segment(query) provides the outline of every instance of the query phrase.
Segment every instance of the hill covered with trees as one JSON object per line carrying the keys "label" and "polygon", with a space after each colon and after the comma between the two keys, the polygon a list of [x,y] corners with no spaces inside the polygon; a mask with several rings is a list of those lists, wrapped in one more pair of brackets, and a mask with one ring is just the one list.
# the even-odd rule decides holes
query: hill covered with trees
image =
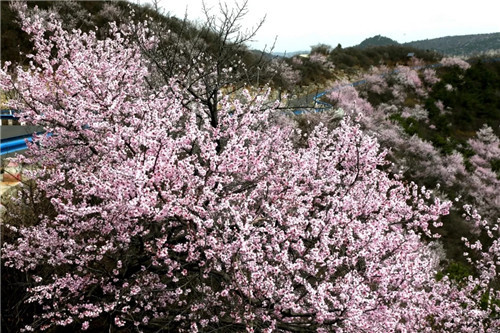
{"label": "hill covered with trees", "polygon": [[[434,188],[446,198],[455,198],[464,204],[471,205],[491,221],[495,221],[499,215],[500,170],[498,166],[500,159],[500,107],[498,77],[500,73],[500,63],[479,59],[468,62],[455,58],[443,58],[438,66],[424,66],[417,64],[410,66],[398,66],[395,70],[377,69],[365,76],[364,83],[354,87],[344,84],[333,88],[328,96],[335,109],[340,107],[353,117],[360,117],[365,130],[374,134],[382,145],[391,150],[389,157],[394,164],[393,172],[402,172],[404,178],[427,188]],[[462,217],[462,207],[458,206],[443,225],[443,243],[450,259],[461,261],[463,246],[459,240],[475,230]]]}
{"label": "hill covered with trees", "polygon": [[363,48],[379,46],[399,45],[399,43],[398,42],[387,37],[381,36],[382,35],[377,35],[375,36],[364,40],[358,45],[356,46],[359,48]]}
{"label": "hill covered with trees", "polygon": [[414,41],[401,44],[394,40],[380,35],[368,38],[355,47],[362,48],[391,45],[398,45],[415,48],[421,50],[426,50],[433,51],[446,56],[475,56],[485,54],[496,54],[500,53],[500,32],[487,34],[476,34],[456,36],[449,36],[437,38]]}
{"label": "hill covered with trees", "polygon": [[422,49],[435,51],[445,55],[454,56],[470,56],[490,53],[494,53],[498,54],[500,51],[500,32],[496,32],[498,33],[484,34],[465,35],[459,36],[450,36],[438,38],[415,41],[403,44],[403,45]]}

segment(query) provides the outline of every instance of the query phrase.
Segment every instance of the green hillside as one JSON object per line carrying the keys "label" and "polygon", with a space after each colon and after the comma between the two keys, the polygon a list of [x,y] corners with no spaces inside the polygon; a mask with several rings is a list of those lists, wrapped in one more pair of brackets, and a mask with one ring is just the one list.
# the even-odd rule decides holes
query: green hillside
{"label": "green hillside", "polygon": [[456,36],[449,36],[437,38],[414,41],[400,44],[396,41],[384,36],[379,35],[365,39],[358,45],[355,48],[363,49],[380,46],[397,45],[414,48],[422,50],[427,50],[437,52],[444,55],[451,56],[470,56],[483,54],[500,52],[500,32],[495,33],[485,34],[476,34]]}
{"label": "green hillside", "polygon": [[466,35],[458,36],[452,36],[416,41],[402,44],[405,45],[421,49],[432,50],[446,55],[467,56],[490,52],[492,51],[496,52],[500,52],[500,31],[499,33]]}
{"label": "green hillside", "polygon": [[360,48],[365,48],[378,46],[399,45],[399,43],[398,42],[387,37],[381,36],[382,35],[377,35],[375,36],[364,40],[356,47]]}

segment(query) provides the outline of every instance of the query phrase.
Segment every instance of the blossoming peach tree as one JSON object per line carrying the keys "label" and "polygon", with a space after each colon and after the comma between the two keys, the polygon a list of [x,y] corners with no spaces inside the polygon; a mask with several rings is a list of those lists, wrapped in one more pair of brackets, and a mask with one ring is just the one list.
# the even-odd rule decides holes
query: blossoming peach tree
{"label": "blossoming peach tree", "polygon": [[[33,319],[25,325],[24,331],[38,331],[61,325],[76,330],[142,331],[355,332],[426,332],[433,331],[492,332],[500,328],[494,290],[490,288],[498,273],[498,230],[491,227],[486,245],[470,243],[472,261],[481,270],[460,284],[446,277],[436,280],[440,257],[433,248],[431,226],[438,227],[440,217],[448,212],[450,205],[384,171],[384,156],[375,139],[362,133],[359,127],[347,118],[333,131],[319,124],[308,136],[306,145],[295,146],[298,128],[273,120],[281,115],[271,109],[261,110],[266,96],[247,96],[248,103],[221,95],[217,122],[201,103],[185,106],[182,89],[174,82],[154,90],[144,82],[150,68],[135,41],[138,36],[155,48],[154,37],[148,35],[146,23],[124,31],[111,24],[111,37],[99,41],[94,32],[64,31],[54,18],[45,21],[18,5],[23,29],[31,35],[35,48],[29,68],[2,69],[1,76],[2,89],[17,91],[17,98],[8,103],[21,111],[22,122],[44,126],[50,135],[36,135],[19,162],[33,165],[25,174],[36,182],[37,191],[32,203],[45,199],[51,203],[50,213],[34,214],[31,222],[15,225],[16,216],[10,216],[6,231],[14,236],[2,246],[3,266],[28,274],[25,302],[37,304]],[[480,222],[481,218],[471,210],[471,217]]]}

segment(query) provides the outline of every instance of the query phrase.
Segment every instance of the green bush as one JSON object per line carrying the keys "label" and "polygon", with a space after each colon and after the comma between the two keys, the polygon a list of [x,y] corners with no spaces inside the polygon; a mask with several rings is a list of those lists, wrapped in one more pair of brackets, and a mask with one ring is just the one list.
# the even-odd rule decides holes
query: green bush
{"label": "green bush", "polygon": [[461,284],[463,282],[470,276],[473,275],[472,269],[467,265],[463,263],[455,261],[452,261],[444,270],[437,273],[436,276],[436,280],[440,281],[445,275],[449,277],[449,279]]}

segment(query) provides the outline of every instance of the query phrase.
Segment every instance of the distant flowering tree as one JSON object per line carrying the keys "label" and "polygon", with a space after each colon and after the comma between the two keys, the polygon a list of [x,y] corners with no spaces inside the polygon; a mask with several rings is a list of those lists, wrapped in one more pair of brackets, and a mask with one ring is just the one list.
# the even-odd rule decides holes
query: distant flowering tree
{"label": "distant flowering tree", "polygon": [[401,116],[404,118],[412,117],[417,120],[424,120],[428,119],[428,112],[419,104],[418,104],[411,108],[407,107],[403,108]]}
{"label": "distant flowering tree", "polygon": [[484,125],[477,133],[475,138],[468,140],[468,143],[475,153],[470,159],[473,169],[471,176],[467,179],[469,183],[467,187],[470,189],[471,195],[481,213],[491,219],[500,217],[500,180],[496,172],[492,170],[493,163],[500,160],[500,139],[494,133],[491,127]]}
{"label": "distant flowering tree", "polygon": [[295,66],[301,66],[303,65],[303,61],[300,56],[294,56],[292,59],[292,64]]}
{"label": "distant flowering tree", "polygon": [[275,82],[280,89],[289,90],[293,89],[298,82],[299,82],[301,78],[300,71],[296,70],[282,59],[276,58],[270,62],[269,66],[269,70],[273,76],[273,82]]}
{"label": "distant flowering tree", "polygon": [[334,69],[335,65],[331,62],[328,59],[327,55],[323,53],[317,52],[312,51],[308,58],[311,63],[319,64],[320,65],[324,68],[328,70]]}
{"label": "distant flowering tree", "polygon": [[398,84],[401,85],[407,89],[410,89],[416,93],[420,96],[426,96],[426,90],[425,90],[421,79],[417,71],[407,66],[396,66],[396,72],[394,76]]}
{"label": "distant flowering tree", "polygon": [[396,69],[396,80],[400,83],[410,87],[415,88],[421,87],[422,83],[420,79],[417,71],[407,66],[397,66]]}
{"label": "distant flowering tree", "polygon": [[434,69],[430,68],[427,68],[423,70],[423,78],[424,82],[431,86],[435,84],[441,80],[437,77],[436,72]]}
{"label": "distant flowering tree", "polygon": [[[493,332],[500,328],[495,299],[500,297],[490,286],[498,271],[498,229],[487,229],[493,243],[469,243],[481,273],[457,285],[446,276],[438,282],[435,278],[441,256],[421,236],[434,237],[429,227],[439,227],[439,218],[447,213],[451,204],[433,197],[431,192],[403,182],[382,170],[387,165],[376,141],[346,119],[333,131],[320,124],[314,128],[300,148],[293,144],[300,131],[292,126],[276,125],[272,109],[261,110],[266,96],[246,96],[249,104],[220,95],[220,112],[211,113],[203,102],[184,105],[184,88],[173,80],[158,88],[147,85],[148,63],[134,39],[143,37],[142,46],[148,39],[143,25],[126,31],[139,31],[135,38],[111,25],[110,37],[99,41],[94,33],[66,32],[56,20],[24,16],[23,6],[19,5],[24,30],[31,34],[36,48],[30,68],[17,67],[13,76],[3,70],[0,77],[3,90],[17,90],[20,97],[9,104],[20,109],[23,122],[43,126],[53,134],[36,136],[25,155],[17,160],[35,166],[26,173],[37,185],[36,191],[25,197],[24,215],[33,210],[32,218],[24,224],[21,214],[8,216],[8,240],[2,247],[3,264],[10,269],[27,274],[26,302],[37,304],[34,320],[23,328],[24,332],[45,330],[55,326],[65,326],[70,330],[204,331],[291,332],[400,332],[404,331]],[[38,204],[46,199],[51,209],[37,211]],[[481,217],[471,210],[471,218],[480,223]],[[487,299],[487,306],[479,306],[482,299]],[[23,200],[12,203],[19,208]]]}
{"label": "distant flowering tree", "polygon": [[333,102],[335,107],[343,109],[347,114],[352,115],[357,115],[362,114],[369,115],[374,110],[370,103],[360,96],[357,90],[353,86],[346,83],[342,82],[332,88],[331,92],[329,93],[328,98]]}
{"label": "distant flowering tree", "polygon": [[309,59],[311,62],[320,64],[322,65],[326,63],[327,61],[327,57],[325,54],[319,53],[312,53],[311,55],[310,53]]}
{"label": "distant flowering tree", "polygon": [[437,100],[435,103],[435,105],[440,112],[440,113],[444,113],[445,112],[445,108],[444,104],[441,100]]}
{"label": "distant flowering tree", "polygon": [[488,163],[496,159],[500,158],[500,140],[495,134],[492,128],[488,125],[484,124],[482,128],[476,133],[476,138],[470,139],[468,142],[471,147],[476,153],[480,158],[485,161],[479,164]]}
{"label": "distant flowering tree", "polygon": [[470,64],[468,63],[464,60],[457,57],[444,57],[440,62],[443,66],[447,67],[451,67],[456,66],[462,69],[463,70],[468,70],[466,69],[470,68]]}
{"label": "distant flowering tree", "polygon": [[365,77],[365,78],[368,90],[375,93],[380,94],[384,93],[387,90],[388,86],[386,79],[381,75],[379,74],[372,74]]}

